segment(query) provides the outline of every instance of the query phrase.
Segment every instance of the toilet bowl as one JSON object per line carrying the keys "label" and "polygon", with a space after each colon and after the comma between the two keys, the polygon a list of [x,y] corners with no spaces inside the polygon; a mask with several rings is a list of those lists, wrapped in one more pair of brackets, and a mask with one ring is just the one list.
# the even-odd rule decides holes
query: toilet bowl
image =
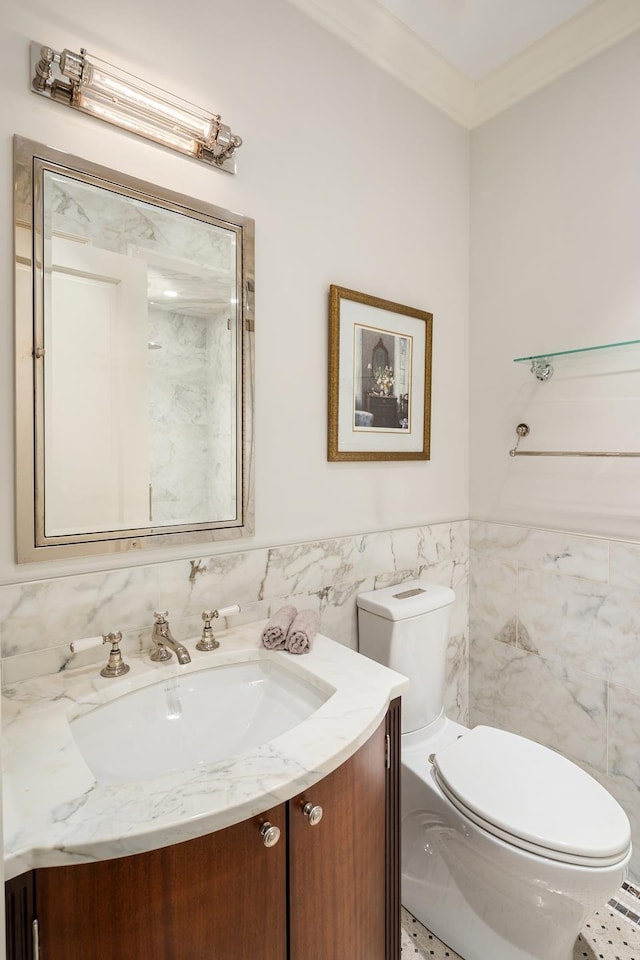
{"label": "toilet bowl", "polygon": [[454,595],[451,590],[419,580],[362,595],[358,599],[360,652],[410,676],[411,688],[403,700],[403,731],[401,739],[401,828],[402,904],[464,960],[572,960],[574,943],[588,916],[610,898],[621,885],[631,853],[629,820],[620,806],[600,784],[565,757],[526,738],[493,727],[479,726],[470,729],[446,718],[442,708],[449,612]]}

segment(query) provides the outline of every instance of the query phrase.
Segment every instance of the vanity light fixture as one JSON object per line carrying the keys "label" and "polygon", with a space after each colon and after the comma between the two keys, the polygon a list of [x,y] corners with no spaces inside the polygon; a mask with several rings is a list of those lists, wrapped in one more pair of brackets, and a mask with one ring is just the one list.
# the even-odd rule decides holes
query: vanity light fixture
{"label": "vanity light fixture", "polygon": [[34,92],[97,117],[129,131],[232,173],[236,172],[234,152],[243,142],[218,115],[209,113],[94,56],[89,58],[84,48],[78,53],[65,49],[60,52],[33,42],[31,46],[32,88]]}

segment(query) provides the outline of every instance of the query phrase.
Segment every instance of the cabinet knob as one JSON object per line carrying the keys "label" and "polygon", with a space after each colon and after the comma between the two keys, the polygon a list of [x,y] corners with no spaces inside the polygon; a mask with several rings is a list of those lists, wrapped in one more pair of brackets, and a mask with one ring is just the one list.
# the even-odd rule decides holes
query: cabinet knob
{"label": "cabinet knob", "polygon": [[323,816],[323,808],[319,805],[315,805],[308,801],[303,807],[303,813],[308,819],[310,825],[315,826],[320,823]]}
{"label": "cabinet knob", "polygon": [[280,838],[280,829],[267,821],[260,826],[260,832],[262,836],[264,845],[267,848],[275,846],[278,842]]}

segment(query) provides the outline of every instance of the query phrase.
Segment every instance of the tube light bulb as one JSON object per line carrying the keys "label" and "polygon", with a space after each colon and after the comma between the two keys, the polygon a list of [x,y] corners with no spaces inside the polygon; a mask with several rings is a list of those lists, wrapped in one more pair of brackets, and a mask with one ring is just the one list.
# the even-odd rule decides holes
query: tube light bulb
{"label": "tube light bulb", "polygon": [[111,100],[115,104],[125,106],[149,118],[166,123],[171,129],[209,144],[215,137],[215,125],[212,118],[201,117],[149,93],[102,70],[92,66],[87,81],[82,84],[81,91],[93,90]]}
{"label": "tube light bulb", "polygon": [[76,105],[82,109],[102,119],[127,129],[132,132],[164,144],[185,153],[195,156],[199,154],[199,145],[193,138],[176,131],[167,130],[137,115],[132,113],[123,106],[108,100],[104,102],[98,92],[82,88],[76,97]]}

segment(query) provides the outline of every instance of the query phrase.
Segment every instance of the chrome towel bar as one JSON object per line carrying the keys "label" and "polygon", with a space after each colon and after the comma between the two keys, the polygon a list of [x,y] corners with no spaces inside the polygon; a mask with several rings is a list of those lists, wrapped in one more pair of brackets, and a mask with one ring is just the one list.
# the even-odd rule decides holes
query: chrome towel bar
{"label": "chrome towel bar", "polygon": [[623,458],[631,458],[640,457],[640,451],[629,452],[597,451],[540,451],[518,450],[520,441],[530,433],[530,429],[528,425],[524,423],[519,423],[516,429],[518,439],[514,447],[508,452],[511,457],[523,456],[532,457],[600,457]]}

